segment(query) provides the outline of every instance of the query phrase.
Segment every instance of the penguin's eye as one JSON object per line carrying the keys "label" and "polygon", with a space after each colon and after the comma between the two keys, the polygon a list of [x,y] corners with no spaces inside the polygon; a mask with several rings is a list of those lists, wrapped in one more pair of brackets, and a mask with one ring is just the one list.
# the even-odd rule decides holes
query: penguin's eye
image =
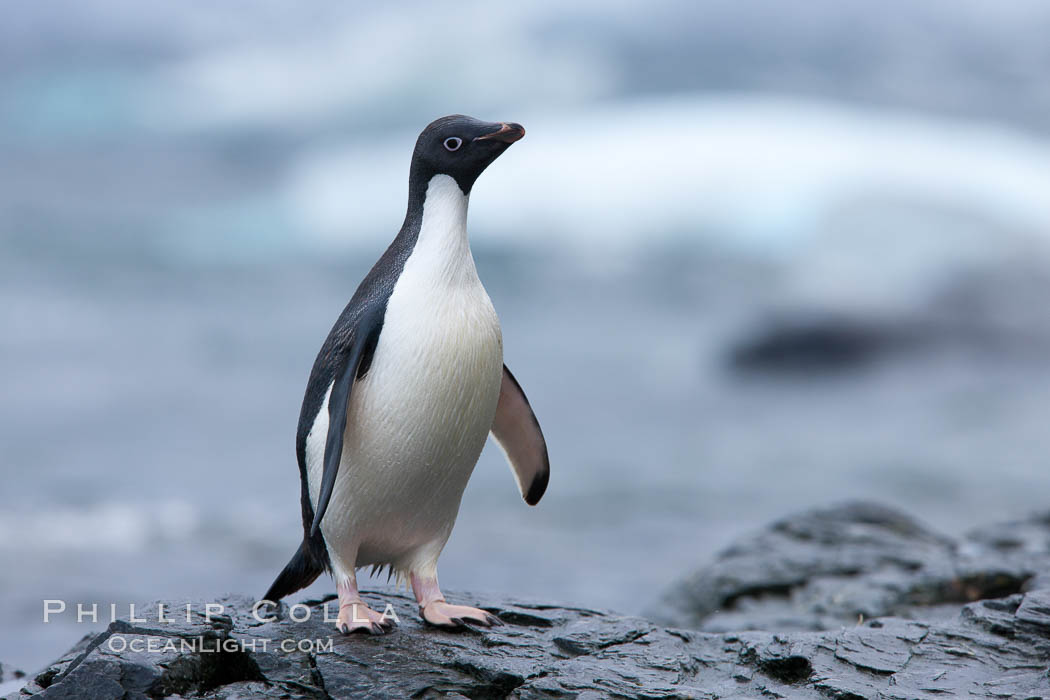
{"label": "penguin's eye", "polygon": [[451,152],[458,150],[461,146],[463,142],[461,138],[453,136],[448,138],[444,140],[443,144],[446,149]]}

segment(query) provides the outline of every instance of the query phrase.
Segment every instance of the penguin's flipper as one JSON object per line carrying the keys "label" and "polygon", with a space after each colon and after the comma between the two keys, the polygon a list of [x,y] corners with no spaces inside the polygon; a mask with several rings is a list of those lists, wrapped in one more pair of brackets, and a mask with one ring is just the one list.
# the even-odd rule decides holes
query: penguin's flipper
{"label": "penguin's flipper", "polygon": [[329,421],[324,453],[322,480],[317,506],[310,530],[310,536],[316,535],[331,498],[342,454],[343,439],[346,427],[348,406],[354,382],[367,371],[374,353],[383,319],[382,311],[362,315],[354,331],[353,336],[335,373],[328,401]]}
{"label": "penguin's flipper", "polygon": [[522,389],[508,368],[504,365],[499,398],[491,433],[504,452],[514,472],[516,480],[524,500],[530,505],[537,504],[547,488],[550,470],[547,448],[540,426]]}

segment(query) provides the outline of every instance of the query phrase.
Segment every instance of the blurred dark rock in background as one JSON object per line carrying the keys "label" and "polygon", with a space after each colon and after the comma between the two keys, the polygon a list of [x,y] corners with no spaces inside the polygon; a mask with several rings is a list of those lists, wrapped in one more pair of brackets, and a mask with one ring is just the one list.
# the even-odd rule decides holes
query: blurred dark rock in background
{"label": "blurred dark rock in background", "polygon": [[[779,290],[774,306],[754,313],[757,318],[735,334],[726,351],[728,366],[742,373],[814,373],[858,369],[879,361],[904,358],[917,352],[961,352],[978,358],[1015,363],[1043,362],[1050,354],[1050,307],[1042,301],[1050,297],[1050,274],[1037,266],[1014,263],[985,265],[982,269],[951,270],[939,281],[919,290],[917,285],[902,284],[901,290],[868,288],[861,299],[838,299],[828,290],[818,303],[804,295],[793,296],[790,290]],[[877,304],[863,297],[865,293],[878,298]]]}
{"label": "blurred dark rock in background", "polygon": [[802,372],[806,373],[852,369],[869,364],[893,351],[912,348],[919,342],[916,337],[902,328],[870,321],[833,316],[799,315],[774,320],[738,341],[729,351],[729,361],[732,368],[744,372]]}

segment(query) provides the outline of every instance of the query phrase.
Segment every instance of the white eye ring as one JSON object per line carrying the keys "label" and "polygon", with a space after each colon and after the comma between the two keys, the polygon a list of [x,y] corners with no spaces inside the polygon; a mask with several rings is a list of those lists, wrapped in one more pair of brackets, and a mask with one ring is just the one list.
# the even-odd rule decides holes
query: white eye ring
{"label": "white eye ring", "polygon": [[453,136],[446,139],[443,144],[446,149],[451,152],[458,150],[461,146],[463,142],[461,138]]}

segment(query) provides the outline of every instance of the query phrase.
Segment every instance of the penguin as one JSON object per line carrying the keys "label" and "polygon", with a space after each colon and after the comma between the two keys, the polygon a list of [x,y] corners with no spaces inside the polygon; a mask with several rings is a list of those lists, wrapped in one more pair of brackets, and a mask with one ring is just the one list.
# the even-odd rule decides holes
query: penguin
{"label": "penguin", "polygon": [[499,619],[482,609],[448,603],[439,587],[436,564],[456,521],[462,496],[489,433],[503,450],[526,504],[536,505],[547,489],[550,469],[545,439],[525,393],[503,361],[501,325],[477,272],[466,229],[468,204],[472,186],[483,171],[526,132],[520,124],[484,122],[461,114],[432,121],[418,136],[410,163],[407,212],[397,236],[364,278],[323,343],[309,377],[298,423],[296,452],[301,482],[303,542],[262,599],[274,603],[329,573],[336,584],[339,606],[336,628],[343,633],[383,633],[393,626],[391,619],[370,609],[359,596],[356,571],[364,567],[384,569],[411,586],[424,622],[440,627],[500,625]]}

